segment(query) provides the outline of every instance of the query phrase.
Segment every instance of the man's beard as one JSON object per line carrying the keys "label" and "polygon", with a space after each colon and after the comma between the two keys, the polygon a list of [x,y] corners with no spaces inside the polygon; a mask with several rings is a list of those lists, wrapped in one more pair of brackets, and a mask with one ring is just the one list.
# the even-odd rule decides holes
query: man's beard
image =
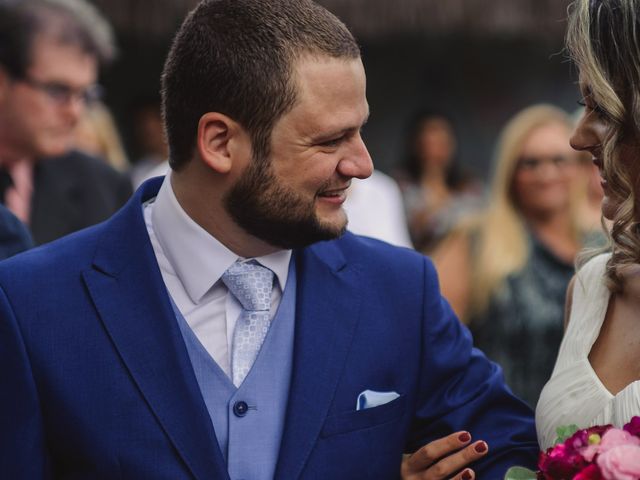
{"label": "man's beard", "polygon": [[[314,199],[308,200],[278,181],[274,175],[269,161],[253,158],[248,168],[224,198],[224,203],[227,211],[234,221],[248,233],[271,245],[285,249],[301,248],[319,241],[330,240],[340,236],[346,231],[346,223],[341,226],[322,224],[316,216]],[[323,191],[324,186],[318,190]]]}

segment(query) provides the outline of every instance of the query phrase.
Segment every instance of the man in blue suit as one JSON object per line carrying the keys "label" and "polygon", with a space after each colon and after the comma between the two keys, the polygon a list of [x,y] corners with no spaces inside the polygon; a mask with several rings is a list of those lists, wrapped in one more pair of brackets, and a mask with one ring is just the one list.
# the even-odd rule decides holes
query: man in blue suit
{"label": "man in blue suit", "polygon": [[373,165],[359,133],[369,114],[365,94],[365,76],[357,44],[345,26],[326,10],[308,0],[205,0],[190,14],[174,40],[163,74],[163,100],[172,171],[166,178],[147,181],[121,211],[108,221],[7,261],[0,270],[0,477],[15,479],[279,479],[500,478],[510,464],[533,464],[537,450],[531,412],[505,388],[499,368],[472,347],[471,337],[439,294],[434,266],[420,254],[345,232],[347,221],[342,205],[351,179],[370,176]]}

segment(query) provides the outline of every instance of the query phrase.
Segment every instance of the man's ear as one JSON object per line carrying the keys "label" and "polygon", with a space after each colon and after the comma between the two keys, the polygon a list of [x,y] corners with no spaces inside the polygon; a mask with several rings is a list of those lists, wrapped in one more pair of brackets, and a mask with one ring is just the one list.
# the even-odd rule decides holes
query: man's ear
{"label": "man's ear", "polygon": [[230,144],[235,141],[239,140],[242,129],[240,125],[226,115],[216,112],[210,112],[203,115],[199,121],[197,137],[197,148],[202,161],[212,169],[218,173],[225,174],[231,170],[233,163],[233,149]]}

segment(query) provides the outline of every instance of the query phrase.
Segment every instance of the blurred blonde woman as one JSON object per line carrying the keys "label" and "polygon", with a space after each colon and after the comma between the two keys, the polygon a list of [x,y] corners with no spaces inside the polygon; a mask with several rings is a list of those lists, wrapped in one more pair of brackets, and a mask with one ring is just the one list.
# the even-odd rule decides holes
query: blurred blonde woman
{"label": "blurred blonde woman", "polygon": [[102,159],[109,163],[112,167],[121,172],[127,171],[129,167],[129,163],[121,141],[117,126],[112,115],[106,105],[99,101],[95,101],[88,104],[84,114],[76,127],[75,138],[75,147],[79,150]]}
{"label": "blurred blonde woman", "polygon": [[563,303],[567,285],[574,272],[573,264],[576,255],[583,245],[585,236],[576,214],[578,207],[577,179],[579,175],[575,152],[569,146],[571,119],[564,111],[549,105],[536,105],[521,111],[504,127],[497,149],[493,181],[488,205],[485,212],[462,225],[434,255],[441,279],[443,293],[463,321],[470,325],[477,345],[491,358],[503,366],[507,382],[517,395],[534,407],[542,387],[550,375],[562,336]]}
{"label": "blurred blonde woman", "polygon": [[573,148],[588,153],[599,170],[604,193],[602,215],[611,222],[611,247],[609,252],[594,257],[581,267],[567,294],[567,327],[553,375],[543,391],[535,414],[540,445],[546,449],[553,442],[557,425],[573,424],[583,428],[596,424],[612,424],[619,427],[640,413],[640,325],[638,315],[640,308],[640,54],[640,0],[577,0],[570,10],[567,43],[569,51],[579,70],[579,80],[584,111],[571,139]]}

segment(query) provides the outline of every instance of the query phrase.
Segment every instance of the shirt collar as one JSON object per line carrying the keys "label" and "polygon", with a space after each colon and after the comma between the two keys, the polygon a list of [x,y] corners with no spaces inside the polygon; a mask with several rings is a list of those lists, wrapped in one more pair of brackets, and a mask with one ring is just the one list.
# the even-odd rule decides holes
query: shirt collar
{"label": "shirt collar", "polygon": [[[170,172],[166,176],[155,200],[152,212],[152,223],[155,234],[167,258],[184,287],[192,302],[198,303],[202,298],[221,277],[226,270],[238,259],[244,259],[230,250],[188,216],[179,203],[171,187]],[[273,271],[282,290],[285,290],[292,250],[282,250],[254,259]]]}

